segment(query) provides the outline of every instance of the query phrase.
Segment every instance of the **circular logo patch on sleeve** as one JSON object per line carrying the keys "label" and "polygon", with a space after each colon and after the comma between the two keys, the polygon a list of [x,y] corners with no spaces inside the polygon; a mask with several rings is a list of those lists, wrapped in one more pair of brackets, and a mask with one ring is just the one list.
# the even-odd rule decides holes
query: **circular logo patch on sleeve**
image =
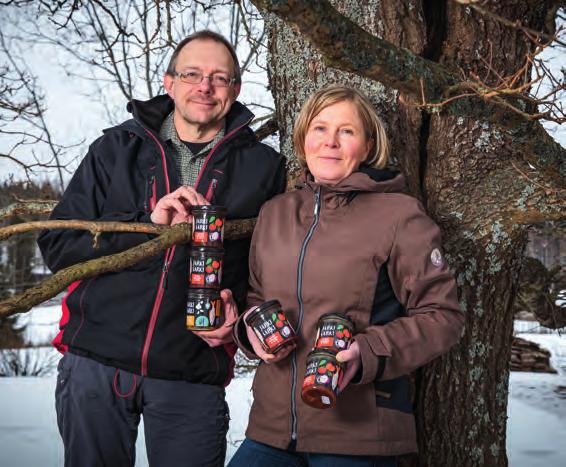
{"label": "circular logo patch on sleeve", "polygon": [[438,248],[434,248],[431,253],[431,261],[433,265],[437,267],[441,267],[444,263],[444,261],[441,253],[439,249]]}

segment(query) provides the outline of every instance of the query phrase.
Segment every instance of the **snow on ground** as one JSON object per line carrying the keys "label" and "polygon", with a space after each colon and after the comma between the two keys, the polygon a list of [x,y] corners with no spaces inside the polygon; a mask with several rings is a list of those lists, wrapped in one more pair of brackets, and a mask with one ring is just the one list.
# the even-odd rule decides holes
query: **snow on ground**
{"label": "snow on ground", "polygon": [[510,395],[508,409],[508,418],[507,440],[509,463],[510,467],[547,467],[562,466],[566,464],[566,399],[566,334],[522,333],[516,336],[535,342],[551,352],[550,364],[557,370],[558,374],[519,372],[512,372],[510,378]]}
{"label": "snow on ground", "polygon": [[18,326],[25,326],[24,334],[24,338],[27,343],[34,345],[45,345],[50,343],[58,332],[58,324],[61,317],[61,304],[57,304],[49,306],[40,306],[33,308],[30,312],[19,315],[18,322]]}
{"label": "snow on ground", "polygon": [[[507,445],[510,467],[563,467],[566,459],[566,341],[566,334],[529,334],[519,334],[519,336],[540,344],[552,352],[551,363],[559,371],[557,375],[513,372],[510,378],[510,395],[508,409]],[[63,466],[63,449],[57,429],[54,402],[55,375],[41,378],[0,378],[0,467],[16,467]],[[240,376],[233,381],[227,389],[227,398],[231,413],[227,460],[232,456],[243,438],[252,399],[251,390],[252,376]],[[35,343],[42,344],[53,337],[60,314],[58,306],[46,306],[35,309],[27,320],[31,323],[26,330],[27,339]],[[147,467],[142,423],[140,427],[137,443],[137,467]]]}
{"label": "snow on ground", "polygon": [[[64,454],[57,427],[54,400],[54,394],[56,379],[54,375],[49,377],[39,378],[34,377],[0,378],[0,451],[0,467],[53,467],[62,466]],[[232,456],[243,439],[251,400],[251,386],[252,378],[248,376],[235,379],[227,389],[227,399],[230,407],[231,419],[228,437],[227,460]],[[148,467],[142,422],[140,426],[136,446],[136,467]]]}

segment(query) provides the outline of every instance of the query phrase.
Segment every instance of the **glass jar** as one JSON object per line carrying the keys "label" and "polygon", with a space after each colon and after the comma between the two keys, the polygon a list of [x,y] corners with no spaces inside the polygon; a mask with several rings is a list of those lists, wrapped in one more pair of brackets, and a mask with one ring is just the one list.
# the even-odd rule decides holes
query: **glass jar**
{"label": "glass jar", "polygon": [[320,409],[331,408],[335,406],[337,397],[336,391],[339,383],[343,375],[343,367],[336,359],[336,354],[330,351],[317,349],[309,353],[306,360],[306,364],[305,377],[303,382],[301,395],[304,402],[310,406]]}
{"label": "glass jar", "polygon": [[194,288],[204,288],[219,289],[222,275],[222,259],[224,254],[224,250],[220,248],[202,247],[192,247],[190,253],[189,287]]}
{"label": "glass jar", "polygon": [[193,246],[203,246],[222,247],[223,243],[224,226],[226,211],[225,207],[210,205],[197,205],[191,207],[191,213],[193,217],[193,223],[192,242]]}
{"label": "glass jar", "polygon": [[207,289],[188,289],[188,296],[186,314],[186,325],[187,329],[200,331],[205,330],[212,330],[217,328],[223,323],[224,319],[222,306],[222,302],[219,290]]}
{"label": "glass jar", "polygon": [[246,324],[251,327],[258,338],[265,352],[272,354],[276,353],[281,349],[293,343],[297,338],[293,328],[289,322],[280,304],[277,300],[272,300],[264,303],[248,314],[245,319]]}
{"label": "glass jar", "polygon": [[340,313],[326,313],[319,318],[317,326],[317,333],[313,349],[323,349],[330,350],[337,353],[348,348],[351,342],[355,327],[353,321],[347,315]]}

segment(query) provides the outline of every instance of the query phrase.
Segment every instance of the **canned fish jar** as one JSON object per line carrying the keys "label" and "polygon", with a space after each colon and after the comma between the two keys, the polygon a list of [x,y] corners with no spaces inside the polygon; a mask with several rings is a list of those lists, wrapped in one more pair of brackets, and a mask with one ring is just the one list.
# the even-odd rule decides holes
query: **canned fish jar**
{"label": "canned fish jar", "polygon": [[317,329],[317,333],[313,350],[316,349],[324,349],[336,352],[347,349],[351,342],[354,331],[354,323],[347,315],[339,313],[326,313],[319,318]]}
{"label": "canned fish jar", "polygon": [[192,242],[193,246],[203,246],[222,247],[223,241],[223,237],[226,209],[220,206],[206,205],[191,206],[191,213],[193,217],[193,225]]}
{"label": "canned fish jar", "polygon": [[219,291],[208,289],[188,289],[188,296],[186,314],[186,327],[190,330],[210,330],[218,328],[222,324],[224,319],[223,314],[222,303]]}
{"label": "canned fish jar", "polygon": [[220,248],[204,247],[192,247],[190,254],[189,286],[193,288],[207,288],[216,289],[220,288],[222,272],[222,259],[224,254],[224,250]]}
{"label": "canned fish jar", "polygon": [[246,324],[251,327],[258,338],[265,352],[272,354],[276,353],[281,349],[293,343],[296,339],[296,335],[281,306],[277,300],[272,300],[264,303],[248,314],[245,319]]}
{"label": "canned fish jar", "polygon": [[337,387],[343,375],[343,369],[340,363],[337,362],[335,353],[324,350],[314,350],[307,355],[305,375],[302,387],[302,398],[305,403],[315,408],[322,409],[335,407],[337,396],[336,392]]}

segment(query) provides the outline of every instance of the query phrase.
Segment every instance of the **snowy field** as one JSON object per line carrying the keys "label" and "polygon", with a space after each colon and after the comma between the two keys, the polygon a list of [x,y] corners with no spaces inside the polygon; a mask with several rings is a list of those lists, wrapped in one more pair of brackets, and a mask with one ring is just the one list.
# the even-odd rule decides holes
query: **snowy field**
{"label": "snowy field", "polygon": [[[510,467],[563,467],[566,463],[566,354],[566,335],[527,333],[519,336],[540,344],[552,352],[551,363],[560,372],[556,375],[512,372],[510,380],[510,396],[508,408],[508,420],[507,443]],[[0,378],[0,467],[19,467],[58,466],[63,465],[63,451],[56,425],[54,401],[55,374],[47,377]],[[251,399],[251,377],[240,377],[235,379],[227,389],[227,396],[231,412],[231,423],[228,438],[228,458],[230,458],[243,438]],[[56,324],[59,314],[58,307],[40,307],[33,311],[33,315],[25,318],[31,323],[26,332],[27,340],[38,344],[50,339],[56,330]],[[137,446],[137,466],[144,467],[148,465],[144,447],[143,427],[140,428]]]}

